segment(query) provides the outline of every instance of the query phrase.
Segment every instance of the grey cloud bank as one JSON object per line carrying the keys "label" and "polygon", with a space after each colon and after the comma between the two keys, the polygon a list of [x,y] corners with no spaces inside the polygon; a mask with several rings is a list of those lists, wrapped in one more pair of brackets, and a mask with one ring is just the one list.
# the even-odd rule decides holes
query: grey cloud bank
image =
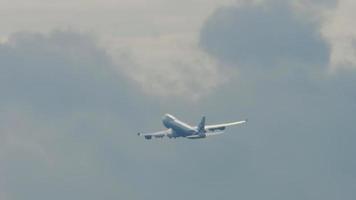
{"label": "grey cloud bank", "polygon": [[216,11],[206,22],[202,29],[200,42],[202,47],[225,62],[239,64],[239,67],[248,66],[261,66],[264,68],[268,68],[280,65],[287,65],[290,63],[308,63],[311,65],[326,65],[328,60],[328,48],[326,44],[319,35],[317,24],[306,21],[299,18],[293,13],[294,11],[288,2],[282,2],[276,1],[276,3],[270,3],[237,7],[224,7]]}
{"label": "grey cloud bank", "polygon": [[[354,141],[356,136],[353,125],[356,111],[355,94],[351,88],[355,86],[355,72],[342,71],[333,75],[327,75],[330,49],[318,34],[318,24],[311,24],[303,18],[294,18],[291,10],[283,4],[272,4],[234,8],[229,7],[220,9],[208,19],[201,32],[201,46],[221,61],[240,70],[240,76],[221,88],[208,102],[204,110],[214,107],[218,107],[214,114],[232,117],[238,114],[249,116],[249,124],[239,137],[239,144],[245,147],[244,158],[245,174],[237,172],[226,164],[224,170],[232,176],[223,179],[232,185],[226,183],[224,192],[230,191],[229,196],[245,199],[353,199],[356,195],[354,191],[356,170],[352,170],[356,163],[352,156],[356,151],[349,141]],[[238,163],[225,161],[235,167]],[[224,152],[226,157],[234,153]],[[231,109],[232,104],[238,107]]]}
{"label": "grey cloud bank", "polygon": [[[137,97],[134,89],[130,88],[124,77],[119,74],[105,51],[97,46],[95,40],[89,36],[70,31],[56,31],[47,35],[24,32],[12,35],[6,43],[0,45],[0,90],[1,94],[0,105],[0,150],[1,176],[0,185],[2,186],[1,195],[9,199],[96,199],[104,197],[111,199],[116,199],[122,197],[134,197],[128,181],[118,181],[120,176],[124,176],[123,169],[115,175],[108,171],[107,160],[100,160],[114,150],[116,157],[124,158],[129,150],[130,136],[137,131],[127,128],[135,124],[134,119],[138,116],[144,117],[151,107],[148,98],[144,102]],[[117,147],[112,149],[106,146]]]}
{"label": "grey cloud bank", "polygon": [[100,49],[96,45],[89,37],[72,32],[64,32],[58,31],[48,35],[22,32],[15,34],[10,37],[8,42],[0,46],[1,68],[1,89],[3,97],[0,101],[12,103],[19,101],[37,108],[54,109],[59,112],[80,109],[80,107],[87,106],[93,109],[97,107],[112,103],[114,101],[124,103],[128,92],[120,75],[114,72],[110,58],[106,55],[105,51]]}
{"label": "grey cloud bank", "polygon": [[[1,84],[0,88],[3,96],[0,101],[3,105],[9,104],[10,106],[18,104],[27,106],[31,109],[49,114],[53,113],[60,114],[65,114],[86,111],[126,112],[128,108],[133,112],[137,112],[145,107],[141,98],[137,95],[141,95],[135,87],[131,87],[129,80],[120,71],[121,66],[116,63],[113,63],[111,58],[103,48],[99,47],[95,38],[87,34],[78,33],[73,31],[54,31],[49,34],[44,34],[24,32],[13,34],[9,39],[7,43],[0,45],[0,59],[1,57],[0,80]],[[154,102],[148,98],[145,103]]]}
{"label": "grey cloud bank", "polygon": [[[287,6],[273,3],[264,10],[260,7],[222,8],[210,17],[202,30],[201,45],[213,56],[223,63],[227,63],[239,71],[239,75],[197,102],[182,102],[177,99],[162,101],[154,95],[140,93],[120,71],[121,67],[114,63],[103,48],[98,47],[95,40],[87,35],[69,31],[54,32],[48,35],[28,33],[14,34],[7,43],[0,45],[0,90],[3,95],[0,99],[0,196],[6,200],[59,199],[184,199],[305,199],[355,199],[356,169],[354,142],[356,138],[354,122],[356,110],[354,87],[356,76],[351,70],[328,77],[323,72],[327,63],[329,50],[316,32],[316,25],[293,17]],[[146,142],[135,136],[136,131],[160,129],[160,116],[165,112],[172,113],[192,124],[196,123],[202,114],[207,116],[207,123],[221,122],[249,117],[249,125],[228,131],[226,135],[199,141],[167,140]],[[275,32],[259,20],[272,17],[281,26],[290,27],[298,43],[288,42],[290,32],[278,27],[273,27],[279,32],[277,45],[263,39],[275,39]],[[252,38],[262,41],[251,48],[249,33],[250,29],[262,32],[266,29],[266,36],[250,34]],[[316,51],[316,57],[307,52]],[[244,54],[244,48],[252,54]],[[248,30],[237,29],[241,26]],[[266,50],[269,55],[262,55]]]}

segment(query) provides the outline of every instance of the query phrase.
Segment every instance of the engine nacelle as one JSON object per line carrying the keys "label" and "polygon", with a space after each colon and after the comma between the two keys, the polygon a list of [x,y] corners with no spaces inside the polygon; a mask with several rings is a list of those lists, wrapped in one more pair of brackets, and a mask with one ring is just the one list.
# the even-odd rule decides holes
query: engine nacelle
{"label": "engine nacelle", "polygon": [[175,137],[173,138],[177,137],[175,132],[171,129],[170,130],[167,134],[166,134],[168,138],[172,138]]}
{"label": "engine nacelle", "polygon": [[156,135],[153,137],[158,138],[162,138],[166,135],[162,134],[160,135]]}

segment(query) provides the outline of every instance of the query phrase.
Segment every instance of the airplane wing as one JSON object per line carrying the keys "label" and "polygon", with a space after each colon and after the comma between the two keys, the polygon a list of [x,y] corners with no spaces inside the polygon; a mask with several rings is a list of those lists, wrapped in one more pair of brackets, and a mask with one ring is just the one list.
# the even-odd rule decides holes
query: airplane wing
{"label": "airplane wing", "polygon": [[139,133],[136,135],[140,136],[144,136],[146,140],[147,139],[152,139],[152,137],[158,138],[162,138],[167,135],[170,134],[171,134],[171,129],[167,129],[167,130],[155,132],[153,133]]}
{"label": "airplane wing", "polygon": [[205,126],[205,130],[209,132],[220,131],[222,131],[226,129],[226,127],[242,124],[246,123],[249,120],[245,119],[247,120],[239,121],[235,122],[227,123],[212,125],[207,125]]}
{"label": "airplane wing", "polygon": [[209,131],[211,132],[207,132],[205,133],[206,137],[210,136],[214,136],[219,135],[224,133],[224,131]]}
{"label": "airplane wing", "polygon": [[191,139],[197,139],[206,138],[204,137],[219,135],[224,133],[224,131],[211,131],[204,133],[204,135],[194,134],[195,135],[186,136],[186,138]]}

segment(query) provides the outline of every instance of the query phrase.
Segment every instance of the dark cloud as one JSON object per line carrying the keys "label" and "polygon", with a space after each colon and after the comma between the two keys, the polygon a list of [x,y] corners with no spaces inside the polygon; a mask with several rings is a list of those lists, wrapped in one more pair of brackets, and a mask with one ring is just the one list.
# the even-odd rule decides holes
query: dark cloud
{"label": "dark cloud", "polygon": [[[1,177],[0,184],[2,188],[0,196],[8,196],[12,199],[97,199],[103,197],[108,199],[131,198],[135,196],[130,187],[130,182],[125,173],[129,170],[117,163],[118,169],[111,169],[108,164],[115,156],[115,163],[123,160],[136,150],[131,147],[136,131],[136,120],[142,120],[143,127],[146,122],[144,120],[150,111],[158,109],[152,105],[149,98],[145,99],[131,87],[125,77],[120,74],[120,66],[112,63],[111,59],[103,49],[98,46],[95,39],[87,35],[71,31],[55,31],[49,34],[44,34],[24,32],[13,34],[6,43],[0,45],[0,162],[3,167],[0,170]],[[109,172],[102,172],[105,168]]]}
{"label": "dark cloud", "polygon": [[295,68],[295,63],[301,63],[316,66],[325,65],[328,60],[328,49],[326,44],[319,36],[317,24],[312,23],[295,16],[292,8],[285,2],[275,1],[260,5],[249,5],[238,7],[224,7],[219,9],[207,19],[201,31],[200,44],[205,50],[224,62],[242,67],[256,67],[268,68],[283,65],[290,65]]}
{"label": "dark cloud", "polygon": [[104,49],[98,47],[94,39],[89,36],[68,31],[55,31],[48,35],[26,32],[13,34],[7,43],[0,45],[0,91],[2,95],[0,102],[3,104],[7,103],[16,104],[16,103],[27,104],[36,109],[40,109],[44,112],[74,112],[81,109],[89,109],[93,110],[104,109],[110,110],[113,105],[125,105],[129,107],[133,106],[135,98],[132,89],[128,86],[125,76],[120,75],[119,70],[121,66],[116,66],[111,62],[111,58],[107,55]]}
{"label": "dark cloud", "polygon": [[[217,91],[199,108],[197,112],[209,111],[210,121],[221,121],[237,117],[249,117],[249,122],[246,127],[238,128],[230,132],[218,142],[214,143],[219,150],[216,156],[204,156],[207,160],[202,159],[199,172],[194,178],[206,177],[201,182],[209,183],[215,186],[215,194],[200,195],[200,199],[226,198],[232,196],[239,199],[353,199],[356,195],[352,178],[356,176],[355,162],[352,156],[356,149],[349,141],[354,141],[356,129],[353,125],[356,111],[355,94],[351,89],[356,83],[356,74],[342,72],[326,75],[329,49],[318,35],[318,24],[311,23],[302,16],[295,16],[290,6],[280,1],[267,1],[267,3],[259,6],[225,7],[218,10],[208,19],[201,31],[201,46],[209,53],[219,59],[220,62],[239,67],[240,77],[233,77],[231,81]],[[214,163],[206,161],[214,157]],[[216,172],[223,169],[224,173]]]}

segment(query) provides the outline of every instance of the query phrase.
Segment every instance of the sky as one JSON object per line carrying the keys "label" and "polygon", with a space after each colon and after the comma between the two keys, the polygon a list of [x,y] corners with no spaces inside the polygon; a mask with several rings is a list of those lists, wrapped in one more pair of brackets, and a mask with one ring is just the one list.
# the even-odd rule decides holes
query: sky
{"label": "sky", "polygon": [[[50,1],[46,0],[12,1],[0,0],[0,200],[71,199],[75,200],[114,199],[215,199],[276,200],[311,199],[315,200],[356,199],[355,121],[356,115],[356,50],[355,1],[349,0],[253,0],[180,0],[120,0],[76,0]],[[225,135],[199,140],[167,139],[147,141],[137,136],[136,132],[151,132],[163,129],[161,120],[164,113],[170,113],[192,125],[198,124],[202,115],[207,116],[207,125],[249,118],[249,124],[228,129]]]}

